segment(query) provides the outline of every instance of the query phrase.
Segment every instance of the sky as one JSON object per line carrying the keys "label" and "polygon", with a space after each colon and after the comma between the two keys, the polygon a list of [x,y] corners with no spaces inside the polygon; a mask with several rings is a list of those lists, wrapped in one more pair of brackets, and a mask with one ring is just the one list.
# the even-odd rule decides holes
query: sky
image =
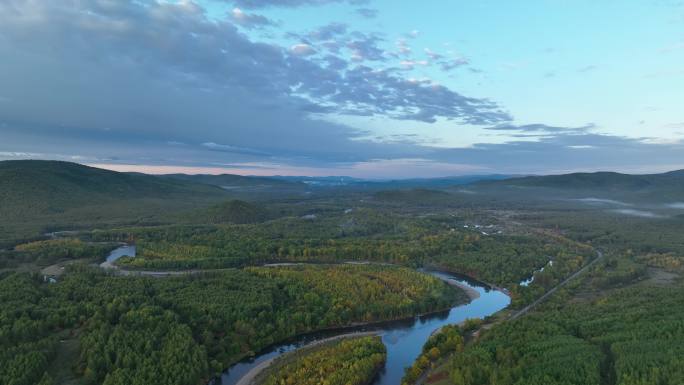
{"label": "sky", "polygon": [[684,2],[679,0],[481,0],[475,1],[295,0],[0,0],[0,159],[59,159],[123,171],[267,175],[343,175],[373,179],[431,177],[473,174],[544,174],[607,170],[645,174],[684,168]]}

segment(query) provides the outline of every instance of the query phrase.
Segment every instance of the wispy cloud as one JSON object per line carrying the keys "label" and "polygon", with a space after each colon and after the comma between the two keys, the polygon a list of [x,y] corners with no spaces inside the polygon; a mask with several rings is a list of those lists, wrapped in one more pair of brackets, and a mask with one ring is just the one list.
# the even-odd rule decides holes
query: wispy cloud
{"label": "wispy cloud", "polygon": [[357,14],[365,18],[370,19],[376,18],[380,12],[376,9],[366,8],[359,8],[355,10]]}
{"label": "wispy cloud", "polygon": [[261,28],[277,26],[277,23],[262,15],[255,14],[243,12],[240,8],[234,8],[231,13],[232,20],[237,24],[245,28],[250,29],[257,29]]}
{"label": "wispy cloud", "polygon": [[234,3],[242,8],[252,9],[274,7],[287,7],[318,6],[335,3],[347,3],[353,5],[364,5],[371,2],[368,0],[233,0]]}
{"label": "wispy cloud", "polygon": [[[348,12],[375,13],[362,2],[336,0],[237,0],[229,3],[236,7],[221,19],[192,1],[99,1],[0,0],[0,120],[0,149],[6,158],[40,156],[60,158],[57,154],[74,154],[83,162],[161,166],[206,167],[220,163],[231,169],[261,166],[260,170],[288,169],[297,172],[379,174],[382,167],[410,176],[432,170],[440,175],[481,170],[517,172],[604,167],[620,169],[674,167],[684,162],[682,142],[656,143],[637,138],[597,133],[593,125],[566,127],[545,123],[521,124],[495,99],[463,92],[458,82],[439,82],[461,67],[477,72],[478,58],[440,50],[437,43],[426,51],[419,31],[389,35],[386,31],[360,30],[344,23],[330,23],[304,32],[284,33],[292,27],[268,18],[269,7],[321,6],[333,3],[348,4]],[[458,137],[462,130],[482,129],[500,143],[478,143],[462,148],[447,148],[422,136],[424,127]],[[367,134],[363,121],[383,127],[383,135]],[[391,132],[394,126],[416,126],[411,136]],[[279,38],[262,38],[264,27]]]}

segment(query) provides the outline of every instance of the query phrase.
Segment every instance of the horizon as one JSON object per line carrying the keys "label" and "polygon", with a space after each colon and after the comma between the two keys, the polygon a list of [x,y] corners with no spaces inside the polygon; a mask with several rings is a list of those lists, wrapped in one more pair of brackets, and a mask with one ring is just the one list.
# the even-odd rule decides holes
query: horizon
{"label": "horizon", "polygon": [[[341,174],[337,175],[327,175],[329,174],[313,175],[249,174],[231,173],[223,172],[226,170],[221,168],[213,169],[208,169],[202,168],[198,169],[196,173],[186,172],[164,172],[173,170],[184,171],[191,171],[191,168],[179,168],[171,166],[168,168],[163,167],[156,169],[146,170],[149,172],[143,172],[147,166],[127,165],[112,165],[90,164],[82,164],[82,165],[114,171],[121,172],[136,172],[151,175],[169,175],[173,174],[196,175],[210,175],[214,176],[227,175],[234,175],[248,177],[263,177],[267,178],[271,177],[275,178],[279,177],[286,178],[349,178],[368,181],[373,181],[416,180],[444,179],[453,178],[501,176],[515,178],[519,177],[540,176],[552,176],[578,174],[613,173],[628,175],[644,175],[663,174],[680,171],[684,170],[684,168],[674,169],[668,169],[658,172],[624,172],[600,169],[589,171],[578,171],[553,173],[506,174],[498,173],[481,173],[450,175],[430,177],[414,177],[396,178],[370,177],[364,178]],[[215,173],[209,172],[201,172],[201,170],[208,171],[215,171]]]}
{"label": "horizon", "polygon": [[0,163],[7,161],[43,161],[48,162],[52,161],[69,163],[99,169],[124,173],[136,173],[155,176],[179,175],[198,176],[224,176],[222,175],[261,178],[309,178],[313,179],[320,178],[346,178],[363,181],[374,182],[385,182],[409,180],[425,180],[478,177],[484,178],[498,176],[508,179],[513,178],[556,176],[579,174],[609,173],[638,176],[643,175],[659,175],[684,171],[684,169],[670,169],[653,173],[644,172],[640,173],[633,173],[602,169],[587,171],[579,171],[555,173],[504,174],[498,173],[466,174],[431,177],[416,177],[394,178],[372,177],[366,178],[347,175],[294,175],[266,174],[262,175],[245,173],[231,173],[222,168],[195,168],[167,166],[160,166],[156,168],[148,169],[144,166],[136,165],[118,165],[82,163],[72,161],[45,159],[35,159],[30,158],[24,159],[0,160]]}
{"label": "horizon", "polygon": [[508,2],[397,4],[388,0],[262,0],[36,1],[8,0],[0,4],[0,77],[0,160],[36,158],[95,164],[108,169],[230,174],[264,176],[347,176],[364,179],[403,179],[496,174],[556,174],[604,171],[645,174],[684,169],[684,69],[684,3],[661,0],[630,2],[579,0],[571,5],[545,0],[528,0],[525,7]]}

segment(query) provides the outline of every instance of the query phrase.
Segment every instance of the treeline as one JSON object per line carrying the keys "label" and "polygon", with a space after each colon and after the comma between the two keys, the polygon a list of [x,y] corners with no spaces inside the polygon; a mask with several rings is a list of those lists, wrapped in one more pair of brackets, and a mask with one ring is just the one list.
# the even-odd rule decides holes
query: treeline
{"label": "treeline", "polygon": [[0,384],[15,385],[52,385],[52,380],[47,371],[48,364],[55,358],[60,339],[56,333],[64,326],[62,320],[53,307],[48,308],[45,303],[50,294],[47,285],[38,284],[40,278],[30,276],[26,274],[0,275],[0,348]]}
{"label": "treeline", "polygon": [[[439,240],[440,246],[437,256],[432,259],[433,263],[445,269],[469,275],[488,282],[511,288],[518,286],[520,282],[527,278],[542,267],[547,266],[545,270],[549,278],[557,279],[577,270],[587,261],[595,255],[591,248],[576,243],[540,236],[507,236],[487,237],[476,234],[466,234],[462,237],[447,237]],[[536,286],[543,286],[544,277],[535,278]],[[548,266],[549,261],[553,261],[553,267]],[[548,280],[549,287],[552,280]]]}
{"label": "treeline", "polygon": [[430,337],[424,346],[421,353],[412,366],[405,369],[405,374],[402,380],[402,385],[412,385],[416,383],[420,377],[440,359],[453,353],[462,351],[464,346],[463,331],[470,329],[470,322],[467,327],[463,328],[458,325],[447,325],[442,328],[435,334]]}
{"label": "treeline", "polygon": [[121,259],[120,264],[129,268],[152,269],[204,269],[238,267],[273,262],[319,262],[364,261],[388,262],[410,266],[435,265],[503,286],[510,287],[517,284],[552,259],[559,263],[557,270],[564,272],[593,255],[591,249],[576,244],[538,235],[530,236],[498,235],[486,236],[477,231],[455,228],[452,223],[390,215],[383,217],[370,209],[345,216],[311,220],[296,218],[281,219],[259,224],[238,225],[166,226],[150,228],[133,228],[93,233],[93,239],[112,241],[136,241],[138,257]]}
{"label": "treeline", "polygon": [[559,301],[549,310],[532,314],[513,322],[503,323],[484,333],[480,340],[452,358],[450,376],[454,385],[508,385],[519,384],[542,385],[599,385],[608,383],[620,385],[634,385],[653,384],[672,385],[684,383],[684,344],[684,299],[681,286],[671,287],[657,287],[638,285],[625,289],[621,289],[591,301],[570,303]]}
{"label": "treeline", "polygon": [[281,340],[317,329],[343,326],[362,321],[378,321],[413,315],[420,312],[440,310],[463,298],[463,294],[430,276],[403,268],[373,266],[254,268],[161,279],[156,278],[112,276],[84,266],[73,266],[57,284],[44,284],[40,278],[22,274],[9,275],[0,280],[0,294],[3,305],[0,309],[0,384],[31,385],[54,374],[48,370],[59,344],[57,336],[61,330],[79,329],[81,353],[71,362],[87,384],[122,385],[160,383],[172,385],[189,385],[203,382],[235,362]]}
{"label": "treeline", "polygon": [[34,262],[40,265],[46,265],[55,263],[62,260],[77,259],[86,259],[96,260],[104,257],[118,245],[111,243],[96,243],[84,242],[78,239],[70,238],[65,238],[61,239],[57,239],[38,241],[18,245],[14,248],[15,259],[24,262]]}
{"label": "treeline", "polygon": [[306,324],[313,322],[314,326],[326,327],[332,325],[342,325],[355,321],[373,322],[382,319],[394,319],[448,308],[457,302],[465,303],[468,299],[463,291],[445,289],[445,283],[435,277],[406,268],[402,268],[372,265],[343,265],[334,267],[318,266],[299,266],[284,268],[263,267],[245,269],[257,276],[269,281],[297,282],[307,288],[305,292],[291,293],[305,303],[309,309],[317,309],[306,314],[299,314],[296,310],[292,310],[292,317],[296,319],[307,317]]}
{"label": "treeline", "polygon": [[569,253],[565,251],[559,251],[553,258],[551,264],[542,265],[543,271],[540,269],[534,272],[532,284],[525,286],[517,284],[509,286],[509,290],[512,300],[512,308],[518,308],[533,301],[577,271],[592,260],[598,256],[595,252],[588,252],[584,251],[580,254]]}
{"label": "treeline", "polygon": [[380,337],[361,337],[337,341],[306,349],[302,352],[291,353],[294,357],[285,356],[282,360],[288,361],[282,363],[278,362],[274,363],[275,370],[270,369],[263,380],[256,382],[262,385],[369,385],[374,377],[384,366],[386,359],[386,349]]}
{"label": "treeline", "polygon": [[561,228],[568,237],[583,242],[590,243],[596,247],[624,252],[629,252],[639,255],[654,253],[659,254],[674,253],[678,255],[684,255],[684,244],[681,240],[681,230],[684,225],[684,216],[680,215],[664,218],[645,218],[633,217],[620,214],[611,214],[601,210],[571,210],[555,211],[549,210],[539,217],[532,218],[528,215],[521,216],[519,220],[549,228]]}

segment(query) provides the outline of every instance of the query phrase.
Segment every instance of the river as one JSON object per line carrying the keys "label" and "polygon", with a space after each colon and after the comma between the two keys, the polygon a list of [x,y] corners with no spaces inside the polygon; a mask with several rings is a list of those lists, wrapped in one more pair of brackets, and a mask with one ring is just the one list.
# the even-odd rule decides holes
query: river
{"label": "river", "polygon": [[432,333],[445,325],[462,323],[465,319],[482,318],[493,314],[503,309],[509,305],[510,299],[506,294],[498,290],[493,290],[481,283],[476,282],[464,277],[442,272],[427,271],[425,272],[444,280],[452,280],[468,288],[478,292],[479,297],[466,304],[459,305],[443,312],[401,321],[394,321],[365,326],[309,334],[297,337],[293,340],[272,347],[262,352],[252,359],[247,359],[234,365],[219,378],[213,381],[211,385],[236,385],[244,375],[261,363],[288,352],[322,339],[333,337],[337,335],[355,332],[373,331],[380,335],[387,349],[387,360],[384,370],[379,373],[372,385],[399,385],[404,373],[404,368],[411,366],[420,354],[423,346]]}
{"label": "river", "polygon": [[113,263],[122,257],[126,256],[135,257],[136,255],[136,245],[124,245],[110,252],[105,261],[100,264],[100,267],[106,269],[113,269],[117,267]]}
{"label": "river", "polygon": [[[399,321],[392,321],[363,326],[318,332],[302,335],[264,350],[254,357],[235,364],[219,377],[212,381],[210,385],[236,385],[242,377],[264,362],[286,353],[324,339],[355,332],[374,332],[381,336],[387,350],[387,360],[384,370],[379,373],[372,385],[399,385],[405,368],[411,366],[417,358],[430,335],[445,325],[461,323],[467,319],[487,317],[507,307],[510,303],[510,297],[500,290],[491,289],[484,284],[459,275],[436,271],[423,271],[443,280],[460,286],[471,294],[472,302],[455,306],[446,311]],[[136,256],[135,245],[125,245],[111,252],[101,267],[112,268],[115,261],[123,256]]]}

